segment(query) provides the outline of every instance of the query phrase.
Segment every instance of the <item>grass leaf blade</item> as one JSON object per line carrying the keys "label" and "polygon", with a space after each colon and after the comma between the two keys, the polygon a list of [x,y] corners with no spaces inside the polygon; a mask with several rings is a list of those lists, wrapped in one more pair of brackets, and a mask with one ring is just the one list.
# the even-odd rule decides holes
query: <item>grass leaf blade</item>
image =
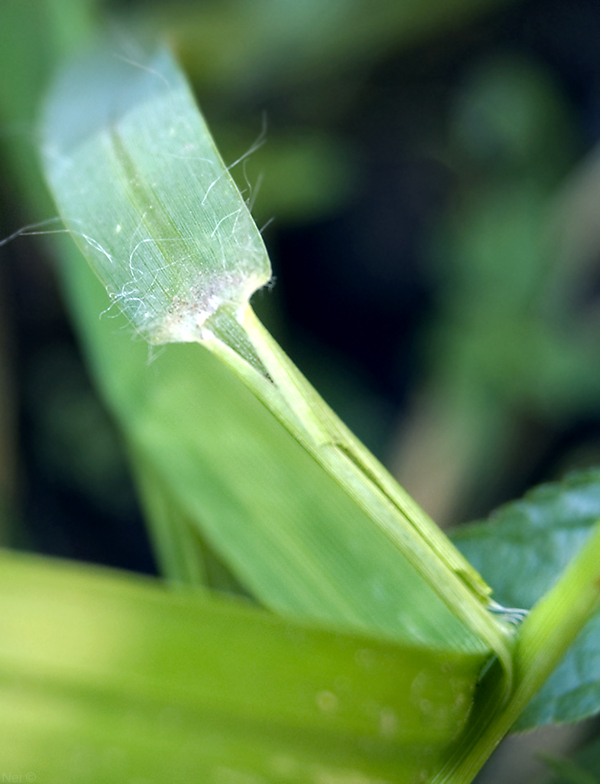
{"label": "grass leaf blade", "polygon": [[335,634],[317,627],[298,625],[238,602],[207,598],[197,591],[168,591],[152,580],[16,554],[0,553],[0,669],[1,673],[0,752],[6,770],[32,771],[40,781],[68,780],[74,784],[138,780],[227,782],[256,780],[270,784],[345,781],[397,784],[427,777],[467,719],[479,658],[474,656],[450,662],[444,656],[421,648],[408,648],[363,637]]}
{"label": "grass leaf blade", "polygon": [[[198,347],[195,354],[171,347],[153,364],[157,382],[142,367],[131,391],[115,380],[127,397],[114,407],[133,447],[161,477],[167,493],[181,504],[182,515],[194,521],[209,543],[260,600],[276,610],[372,630],[392,638],[421,641],[453,651],[495,651],[510,674],[507,629],[486,611],[486,585],[425,515],[419,515],[379,465],[352,438],[289,361],[283,358],[255,321],[248,321],[250,293],[269,276],[268,262],[257,231],[215,148],[180,71],[163,49],[140,63],[117,61],[112,53],[71,64],[50,96],[44,130],[47,175],[66,223],[114,301],[120,303],[136,329],[152,342],[199,341],[219,355],[224,347],[235,368],[261,402],[242,392],[231,373],[218,369]],[[223,433],[223,424],[212,425],[216,405],[230,401],[222,422],[241,404],[248,420]],[[103,328],[94,348],[105,354],[105,375],[115,377],[112,341]],[[87,119],[72,118],[85,108],[88,93],[96,95]],[[280,421],[268,418],[266,404]],[[74,270],[78,285],[88,286]],[[123,376],[133,380],[132,365]]]}

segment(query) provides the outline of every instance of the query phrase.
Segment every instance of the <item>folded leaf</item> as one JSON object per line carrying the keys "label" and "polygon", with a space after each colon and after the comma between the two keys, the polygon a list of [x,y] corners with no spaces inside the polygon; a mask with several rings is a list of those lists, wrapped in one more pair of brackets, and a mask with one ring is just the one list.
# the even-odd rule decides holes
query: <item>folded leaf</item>
{"label": "folded leaf", "polygon": [[168,505],[179,505],[178,520],[188,519],[258,599],[274,609],[430,645],[450,651],[496,652],[510,671],[505,628],[486,612],[487,586],[435,526],[334,416],[253,316],[245,300],[268,276],[268,260],[247,209],[216,152],[182,75],[164,49],[138,62],[97,55],[71,64],[50,96],[44,126],[44,157],[48,178],[65,222],[115,302],[121,304],[137,331],[153,342],[200,341],[226,362],[253,391],[249,392],[229,371],[199,347],[169,346],[149,370],[143,352],[115,333],[114,322],[97,320],[99,298],[81,269],[69,268],[70,285],[104,390],[133,448],[168,496]]}
{"label": "folded leaf", "polygon": [[81,259],[75,258],[68,268],[68,284],[75,313],[101,390],[115,413],[135,456],[142,455],[147,470],[151,466],[154,495],[161,490],[157,473],[182,514],[226,561],[245,586],[265,605],[277,611],[320,620],[347,628],[359,628],[392,638],[419,640],[451,654],[459,650],[479,651],[482,663],[490,652],[421,581],[418,574],[368,518],[226,366],[196,344],[168,346],[149,366],[146,345],[126,338],[124,318],[97,318],[107,296]]}

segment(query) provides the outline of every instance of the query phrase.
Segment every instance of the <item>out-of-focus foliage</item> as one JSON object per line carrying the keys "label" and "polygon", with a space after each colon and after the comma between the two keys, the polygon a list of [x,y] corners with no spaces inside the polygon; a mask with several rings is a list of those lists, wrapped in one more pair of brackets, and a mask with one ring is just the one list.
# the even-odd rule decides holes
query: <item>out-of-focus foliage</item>
{"label": "out-of-focus foliage", "polygon": [[596,741],[589,744],[580,752],[576,756],[574,760],[554,756],[550,754],[545,754],[543,760],[550,771],[554,774],[544,779],[544,784],[597,784],[600,780],[600,742]]}
{"label": "out-of-focus foliage", "polygon": [[590,318],[583,319],[574,308],[573,287],[578,285],[570,275],[570,285],[565,285],[566,256],[558,253],[557,239],[566,228],[557,221],[555,199],[576,153],[575,132],[562,93],[542,64],[508,53],[476,64],[458,93],[449,129],[448,156],[462,178],[463,192],[449,211],[437,236],[434,250],[439,309],[429,340],[430,376],[419,394],[424,401],[401,457],[400,476],[406,471],[407,485],[421,485],[419,462],[411,458],[411,446],[418,440],[417,453],[422,452],[423,482],[433,459],[440,470],[441,488],[431,502],[440,519],[451,517],[483,498],[505,473],[519,466],[518,453],[524,419],[538,421],[540,427],[553,428],[574,418],[597,413],[600,396],[600,367],[596,361],[600,337]]}

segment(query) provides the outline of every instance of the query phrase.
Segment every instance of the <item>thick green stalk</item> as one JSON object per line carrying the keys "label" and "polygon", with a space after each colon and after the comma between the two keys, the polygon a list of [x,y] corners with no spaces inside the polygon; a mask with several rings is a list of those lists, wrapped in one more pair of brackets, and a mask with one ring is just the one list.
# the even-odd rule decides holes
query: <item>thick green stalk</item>
{"label": "thick green stalk", "polygon": [[514,723],[533,696],[537,693],[591,617],[600,607],[600,520],[588,540],[552,589],[537,603],[521,626],[514,651],[514,687],[508,701],[503,704],[497,700],[493,683],[488,688],[484,684],[464,737],[444,767],[435,775],[429,784],[468,784],[473,778]]}

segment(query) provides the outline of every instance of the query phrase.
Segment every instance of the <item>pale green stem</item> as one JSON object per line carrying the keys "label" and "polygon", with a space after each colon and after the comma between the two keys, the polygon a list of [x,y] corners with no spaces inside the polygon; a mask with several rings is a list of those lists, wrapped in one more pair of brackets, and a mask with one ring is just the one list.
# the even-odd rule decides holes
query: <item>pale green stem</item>
{"label": "pale green stem", "polygon": [[469,728],[449,760],[428,784],[469,784],[524,709],[545,682],[591,617],[600,607],[600,520],[595,526],[589,539],[564,572],[556,584],[535,606],[520,628],[514,654],[514,687],[509,699],[502,704],[492,692],[485,690],[469,722]]}

